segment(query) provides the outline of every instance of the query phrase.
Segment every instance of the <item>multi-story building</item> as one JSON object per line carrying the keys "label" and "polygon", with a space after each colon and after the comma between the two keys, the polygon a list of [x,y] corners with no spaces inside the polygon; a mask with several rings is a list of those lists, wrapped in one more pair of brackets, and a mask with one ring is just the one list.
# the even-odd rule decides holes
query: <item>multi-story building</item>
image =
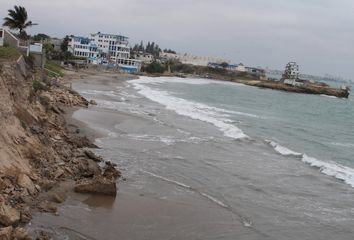
{"label": "multi-story building", "polygon": [[99,33],[92,34],[88,37],[78,37],[74,36],[70,37],[68,50],[76,57],[86,58],[89,64],[116,64],[122,71],[127,72],[136,72],[140,71],[141,65],[141,61],[130,58],[130,50],[129,45],[128,38],[124,36],[111,34],[106,34],[98,32]]}

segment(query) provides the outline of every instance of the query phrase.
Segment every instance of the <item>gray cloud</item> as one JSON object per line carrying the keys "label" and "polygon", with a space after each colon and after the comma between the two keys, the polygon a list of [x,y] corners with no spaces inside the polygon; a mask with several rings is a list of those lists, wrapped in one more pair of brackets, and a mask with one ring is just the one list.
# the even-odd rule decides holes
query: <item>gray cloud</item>
{"label": "gray cloud", "polygon": [[249,0],[245,1],[237,0],[132,0],[63,0],[59,1],[37,0],[25,1],[1,0],[0,7],[0,18],[6,16],[6,10],[17,4],[24,5],[28,10],[31,19],[41,25],[31,28],[30,33],[43,32],[53,36],[61,37],[67,34],[78,34],[83,35],[98,31],[124,34],[130,37],[132,42],[137,42],[141,40],[158,42],[163,48],[173,48],[180,52],[187,52],[200,55],[209,55],[229,58],[236,62],[241,62],[252,65],[282,69],[286,62],[292,60],[298,61],[303,72],[318,74],[331,73],[351,78],[354,74],[354,51],[352,45],[354,41],[354,2],[350,0],[333,1],[329,0]]}

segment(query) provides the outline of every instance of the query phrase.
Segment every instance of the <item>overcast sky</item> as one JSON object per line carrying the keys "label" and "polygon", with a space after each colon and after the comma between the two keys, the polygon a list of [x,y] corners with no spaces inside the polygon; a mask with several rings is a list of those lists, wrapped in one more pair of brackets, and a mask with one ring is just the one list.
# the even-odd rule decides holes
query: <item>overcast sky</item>
{"label": "overcast sky", "polygon": [[27,31],[32,34],[41,32],[51,36],[62,37],[68,34],[83,35],[99,31],[127,35],[132,43],[152,41],[157,42],[161,48],[171,48],[179,52],[207,56],[216,56],[229,59],[236,63],[242,62],[246,65],[268,67],[275,69],[283,69],[287,61],[298,61],[302,72],[322,75],[328,73],[354,79],[354,0],[348,0],[198,0],[39,0],[0,0],[0,19],[6,16],[7,10],[17,3],[27,8],[30,20],[40,24]]}

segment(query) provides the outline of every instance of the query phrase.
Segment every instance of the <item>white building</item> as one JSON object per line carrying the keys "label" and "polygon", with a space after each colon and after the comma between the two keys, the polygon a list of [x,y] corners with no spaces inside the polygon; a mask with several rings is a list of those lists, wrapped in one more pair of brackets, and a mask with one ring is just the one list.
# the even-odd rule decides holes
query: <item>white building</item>
{"label": "white building", "polygon": [[245,65],[244,65],[241,63],[236,66],[236,71],[241,72],[246,72],[246,68]]}
{"label": "white building", "polygon": [[87,59],[88,63],[93,64],[114,64],[118,65],[121,70],[125,72],[136,72],[140,71],[141,65],[141,60],[130,59],[130,50],[129,45],[128,38],[124,36],[111,34],[106,34],[98,32],[99,33],[92,34],[88,37],[80,37],[74,36],[70,37],[69,42],[68,50],[76,57],[81,57]]}
{"label": "white building", "polygon": [[304,84],[302,82],[298,82],[299,76],[299,65],[296,64],[296,62],[289,62],[286,66],[283,75],[283,82],[288,85],[299,86]]}
{"label": "white building", "polygon": [[219,64],[225,62],[229,64],[230,64],[230,60],[214,57],[210,57],[196,56],[191,54],[183,53],[185,54],[177,53],[178,54],[163,52],[161,54],[160,52],[160,57],[170,60],[177,60],[185,64],[189,64],[201,66],[208,66],[209,63],[217,63]]}
{"label": "white building", "polygon": [[149,64],[153,62],[155,58],[154,59],[154,55],[145,52],[145,53],[141,51],[137,52],[133,54],[134,58],[139,60],[146,64]]}

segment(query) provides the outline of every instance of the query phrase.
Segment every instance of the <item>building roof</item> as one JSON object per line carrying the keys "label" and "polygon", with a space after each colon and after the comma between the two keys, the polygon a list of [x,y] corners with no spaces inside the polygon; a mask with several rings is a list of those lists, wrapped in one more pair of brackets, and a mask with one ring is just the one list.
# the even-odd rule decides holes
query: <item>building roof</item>
{"label": "building roof", "polygon": [[98,33],[94,33],[90,35],[97,35],[112,36],[118,38],[123,38],[127,40],[128,39],[130,38],[127,37],[122,35],[112,34],[106,33],[96,32]]}

